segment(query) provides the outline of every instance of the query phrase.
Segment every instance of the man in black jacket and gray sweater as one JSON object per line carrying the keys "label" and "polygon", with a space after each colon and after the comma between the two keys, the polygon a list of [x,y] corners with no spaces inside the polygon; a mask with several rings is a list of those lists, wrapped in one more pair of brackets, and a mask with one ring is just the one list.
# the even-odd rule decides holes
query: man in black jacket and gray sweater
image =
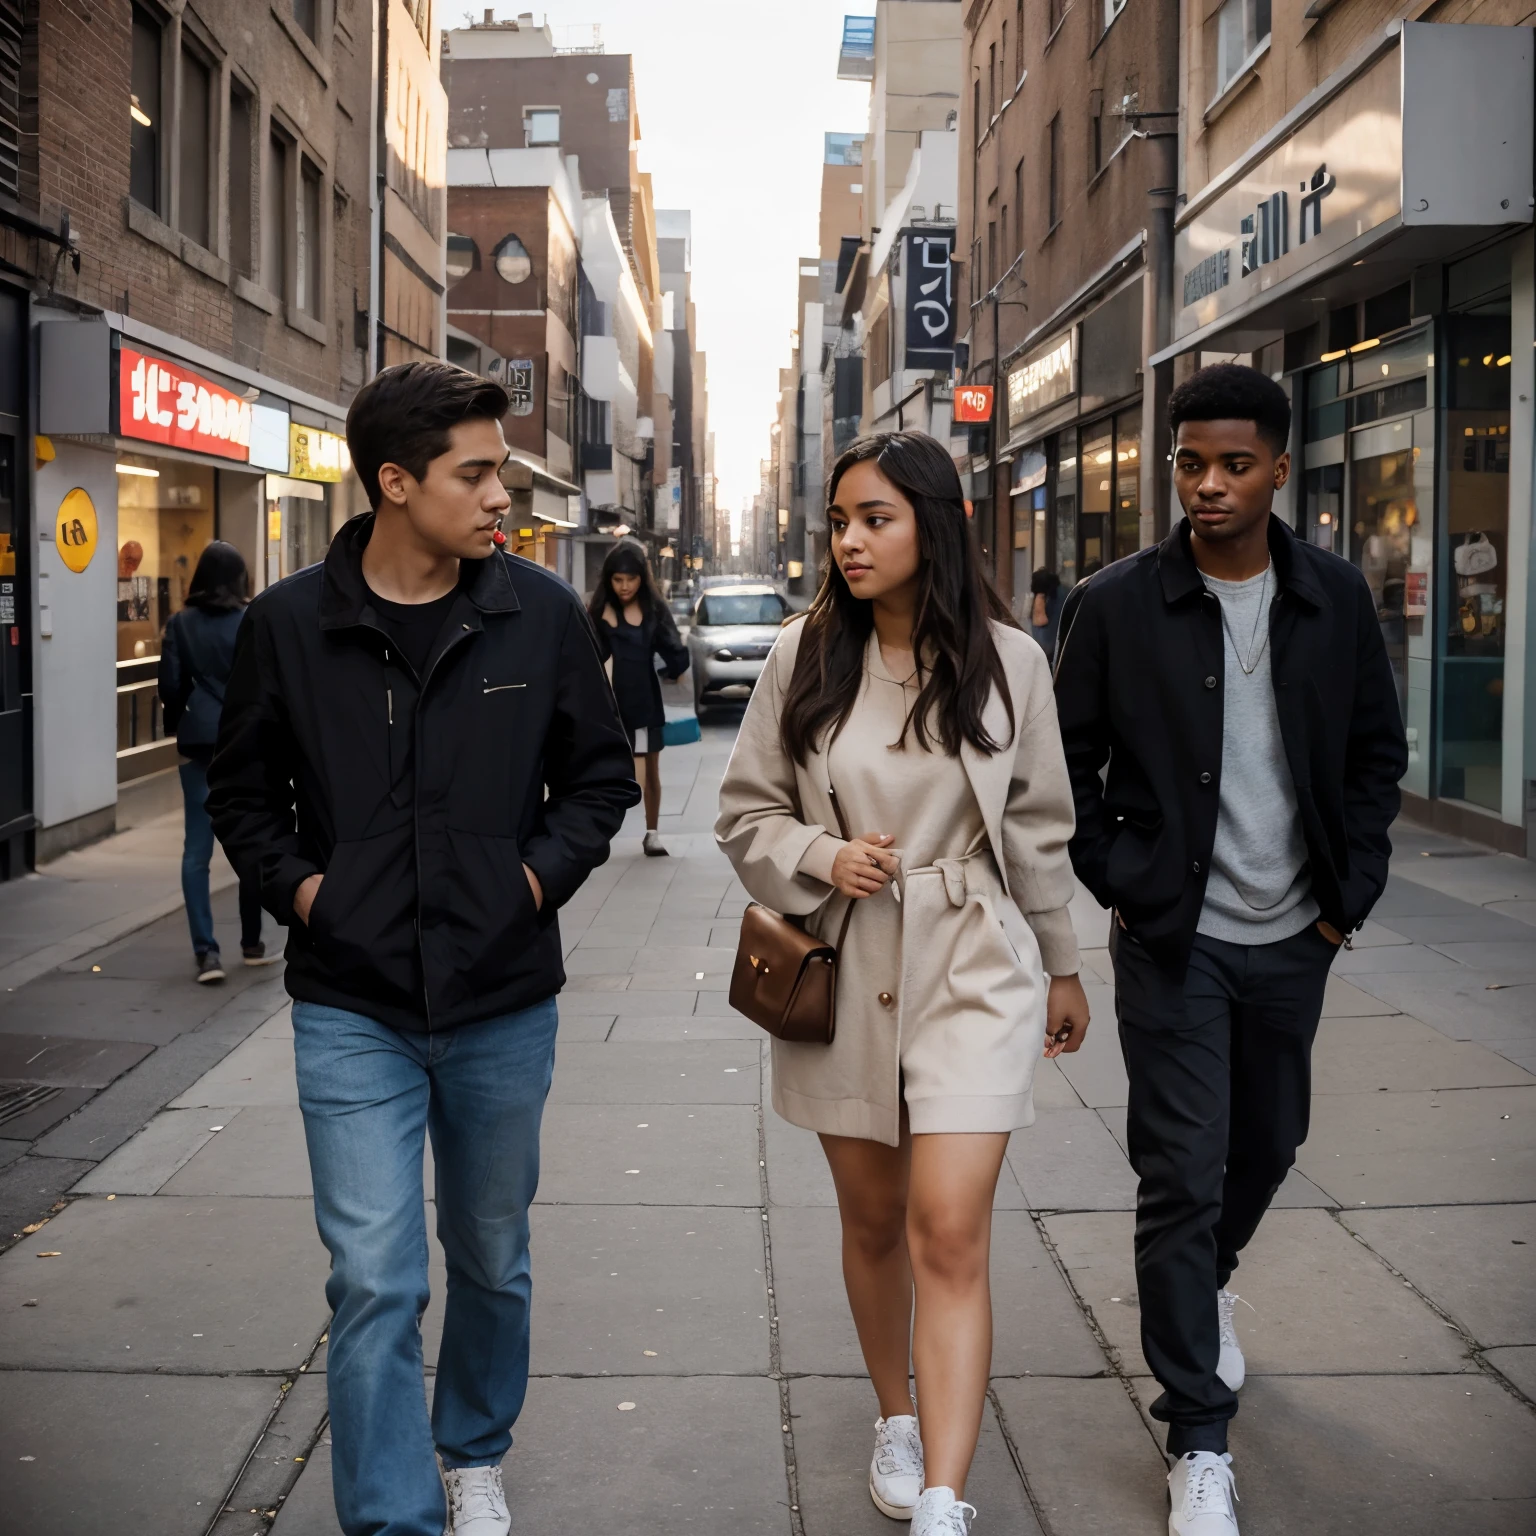
{"label": "man in black jacket and gray sweater", "polygon": [[[255,600],[241,629],[209,781],[212,822],[237,872],[260,883],[264,905],[286,926],[297,1074],[321,1237],[332,1255],[327,1369],[337,1513],[345,1536],[506,1535],[509,1522],[499,1471],[527,1385],[529,1325],[528,1211],[537,1185],[540,1117],[553,1071],[557,992],[565,980],[556,911],[606,857],[627,807],[639,801],[630,754],[585,612],[573,591],[548,571],[499,550],[507,397],[500,386],[441,363],[412,363],[385,370],[359,393],[347,420],[351,456],[374,510],[339,531],[324,563],[283,580]],[[448,1284],[430,1425],[423,1386],[419,1317],[428,1297],[422,1163],[429,1128],[435,1157],[437,1230],[447,1256]]]}
{"label": "man in black jacket and gray sweater", "polygon": [[1395,683],[1368,584],[1349,563],[1298,540],[1270,509],[1289,472],[1290,402],[1277,383],[1252,369],[1220,364],[1197,373],[1170,397],[1177,493],[1187,516],[1163,542],[1107,568],[1074,590],[1062,615],[1055,690],[1078,818],[1070,853],[1079,878],[1116,915],[1110,931],[1120,1037],[1129,1077],[1128,1143],[1139,1184],[1135,1247],[1144,1354],[1163,1391],[1149,1411],[1169,1426],[1171,1536],[1237,1536],[1227,1431],[1245,1371],[1226,1284],[1308,1132],[1311,1047],[1335,950],[1362,923],[1384,886],[1406,750]]}

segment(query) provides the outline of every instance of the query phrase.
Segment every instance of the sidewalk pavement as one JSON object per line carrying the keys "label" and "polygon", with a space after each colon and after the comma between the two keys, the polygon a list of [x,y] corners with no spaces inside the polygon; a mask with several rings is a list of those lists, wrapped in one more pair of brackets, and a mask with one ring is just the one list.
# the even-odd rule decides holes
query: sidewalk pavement
{"label": "sidewalk pavement", "polygon": [[[516,1531],[694,1531],[822,1536],[891,1531],[864,1491],[875,1412],[841,1286],[834,1193],[815,1141],[771,1113],[765,1041],[724,1000],[744,893],[708,836],[731,731],[709,725],[703,744],[664,755],[669,860],[644,860],[634,817],[607,864],[562,915],[569,973],[534,1226],[534,1380],[506,1469]],[[1312,1135],[1235,1280],[1250,1376],[1232,1438],[1244,1536],[1515,1536],[1536,1527],[1536,1096],[1536,871],[1400,825],[1393,880],[1376,918],[1336,963],[1317,1047]],[[268,973],[201,1027],[181,1032],[127,1076],[210,1030],[233,1045],[105,1157],[71,1143],[72,1180],[67,1206],[0,1259],[0,1508],[20,1533],[335,1536],[325,1418],[326,1257],[315,1236],[285,1005]],[[997,1199],[994,1237],[995,1373],[969,1496],[982,1512],[977,1532],[1152,1536],[1166,1529],[1161,1456],[1144,1408],[1156,1392],[1140,1354],[1131,1244],[1135,1184],[1123,1153],[1125,1088],[1113,1019],[1105,914],[1084,897],[1075,906],[1095,1020],[1086,1049],[1038,1072],[1036,1126],[1014,1136]],[[435,1243],[426,1358],[436,1351],[444,1273]],[[126,973],[140,946],[133,940],[101,952]]]}

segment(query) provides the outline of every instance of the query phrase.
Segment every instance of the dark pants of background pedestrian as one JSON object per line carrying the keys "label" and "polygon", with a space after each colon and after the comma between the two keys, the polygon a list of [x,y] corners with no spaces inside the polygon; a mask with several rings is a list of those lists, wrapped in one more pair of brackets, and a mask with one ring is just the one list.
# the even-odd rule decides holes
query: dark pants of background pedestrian
{"label": "dark pants of background pedestrian", "polygon": [[1220,1348],[1217,1299],[1307,1136],[1310,1099],[1310,1057],[1335,947],[1311,925],[1279,943],[1248,946],[1197,935],[1183,986],[1158,967],[1138,943],[1116,928],[1111,935],[1119,1032],[1129,1079],[1128,1136],[1130,1160],[1139,1178],[1135,1247],[1143,1354],[1163,1390],[1149,1412],[1168,1425],[1169,1456],[1227,1449],[1227,1424],[1237,1411],[1237,1397],[1216,1374]]}
{"label": "dark pants of background pedestrian", "polygon": [[[185,831],[181,878],[193,949],[197,957],[221,951],[214,928],[210,891],[209,874],[215,839],[211,821],[205,807],[208,791],[205,763],[186,759],[178,767],[184,802]],[[252,949],[262,943],[262,910],[258,887],[242,880],[239,890],[239,905],[242,949]]]}
{"label": "dark pants of background pedestrian", "polygon": [[[432,1034],[397,1031],[355,1012],[298,1001],[293,1008],[296,1074],[312,1175],[318,1229],[333,1262],[325,1293],[333,1311],[326,1364],[336,1514],[344,1535],[442,1536],[448,1512],[437,1457],[447,1469],[498,1466],[508,1450],[529,1380],[529,1211],[538,1183],[540,1122],[553,1071],[558,1009],[552,999],[518,1012]],[[433,1147],[437,1230],[446,1258],[447,1282],[429,1421],[424,1381],[420,1319],[428,1301],[428,1251],[422,1183],[425,1133]]]}

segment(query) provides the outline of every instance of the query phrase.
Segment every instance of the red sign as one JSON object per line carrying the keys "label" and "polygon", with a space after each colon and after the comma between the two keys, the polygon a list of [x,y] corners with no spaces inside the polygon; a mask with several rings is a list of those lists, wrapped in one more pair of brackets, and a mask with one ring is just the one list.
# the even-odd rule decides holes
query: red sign
{"label": "red sign", "polygon": [[119,379],[119,435],[241,461],[248,460],[252,412],[249,402],[176,362],[154,357],[123,346],[120,350]]}
{"label": "red sign", "polygon": [[985,424],[991,421],[993,407],[993,386],[986,385],[955,386],[953,401],[953,421],[962,424]]}

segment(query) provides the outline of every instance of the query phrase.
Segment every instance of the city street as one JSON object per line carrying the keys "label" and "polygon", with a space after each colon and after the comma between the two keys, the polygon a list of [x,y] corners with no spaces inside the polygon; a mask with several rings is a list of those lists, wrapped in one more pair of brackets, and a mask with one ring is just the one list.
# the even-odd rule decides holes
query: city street
{"label": "city street", "polygon": [[[561,916],[569,969],[534,1231],[534,1381],[506,1468],[515,1530],[845,1534],[890,1530],[864,1490],[875,1410],[841,1287],[833,1190],[814,1139],[772,1115],[764,1038],[725,1003],[743,891],[709,835],[734,723],[708,723],[703,744],[664,754],[666,860],[643,859],[635,813],[612,857]],[[334,1536],[325,1396],[326,1258],[315,1234],[280,972],[237,972],[223,989],[197,989],[188,972],[182,913],[144,906],[133,932],[111,900],[114,849],[136,838],[146,888],[177,836],[173,820],[103,844],[60,904],[58,869],[0,889],[7,964],[0,1039],[8,1063],[45,1048],[76,1070],[77,1112],[32,1143],[9,1139],[0,1183],[8,1248],[0,1261],[0,1503],[7,1531],[82,1536]],[[1517,1536],[1536,1523],[1536,1014],[1536,879],[1529,864],[1399,826],[1395,876],[1375,919],[1337,963],[1316,1053],[1312,1137],[1234,1281],[1250,1374],[1232,1445],[1245,1534]],[[1123,1153],[1124,1092],[1100,910],[1081,896],[1076,911],[1095,1021],[1085,1051],[1037,1074],[1038,1123],[1015,1135],[998,1195],[994,1234],[995,1378],[970,1490],[982,1533],[1147,1533],[1165,1529],[1162,1463],[1145,1409],[1155,1392],[1139,1353],[1131,1239],[1134,1182]],[[429,1372],[437,1338],[441,1269],[424,1327]],[[72,940],[68,913],[107,929]],[[20,912],[37,914],[28,943],[14,942]]]}

